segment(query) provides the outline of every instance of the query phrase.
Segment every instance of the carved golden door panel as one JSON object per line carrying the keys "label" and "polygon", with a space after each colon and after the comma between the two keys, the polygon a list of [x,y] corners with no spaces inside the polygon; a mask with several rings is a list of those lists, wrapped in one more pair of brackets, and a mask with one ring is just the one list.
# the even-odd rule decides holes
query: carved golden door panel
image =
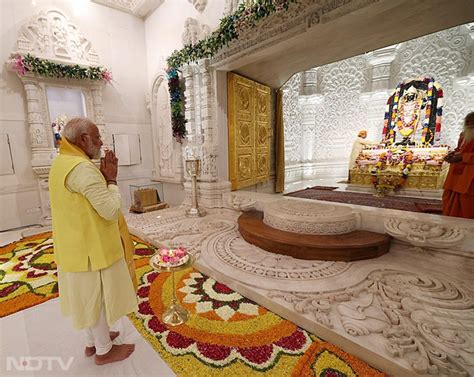
{"label": "carved golden door panel", "polygon": [[269,179],[270,165],[271,120],[270,105],[270,88],[233,73],[228,73],[228,119],[229,141],[229,172],[232,190],[250,186]]}

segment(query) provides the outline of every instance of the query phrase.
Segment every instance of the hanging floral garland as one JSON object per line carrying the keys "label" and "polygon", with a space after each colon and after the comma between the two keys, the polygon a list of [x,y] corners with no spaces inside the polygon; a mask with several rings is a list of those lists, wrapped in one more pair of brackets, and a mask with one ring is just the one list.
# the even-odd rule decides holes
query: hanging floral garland
{"label": "hanging floral garland", "polygon": [[107,68],[90,66],[86,68],[79,65],[71,65],[58,63],[45,59],[39,58],[29,54],[23,56],[18,54],[13,57],[10,62],[10,68],[22,76],[30,72],[38,75],[42,77],[62,78],[83,80],[81,79],[87,79],[95,81],[104,81],[107,83],[111,83],[113,79],[112,74]]}
{"label": "hanging floral garland", "polygon": [[[395,141],[395,128],[400,128],[400,116],[399,101],[405,90],[413,86],[418,87],[426,92],[426,102],[424,103],[425,111],[425,116],[422,123],[423,127],[420,143],[425,146],[439,145],[440,137],[443,102],[443,91],[440,84],[433,77],[416,80],[412,80],[398,85],[393,95],[388,98],[384,119],[383,138],[391,144]],[[417,122],[419,116],[415,113],[411,123]],[[414,127],[414,124],[408,124],[406,128]],[[414,112],[419,112],[420,108],[416,108]]]}
{"label": "hanging floral garland", "polygon": [[183,92],[181,88],[179,77],[179,71],[173,68],[169,68],[166,72],[167,73],[168,85],[170,97],[171,113],[171,118],[173,135],[177,142],[181,143],[186,136],[186,120],[184,114],[184,103]]}
{"label": "hanging floral garland", "polygon": [[179,73],[178,69],[184,65],[205,58],[211,58],[222,48],[227,45],[233,40],[237,39],[243,31],[256,26],[259,21],[277,12],[286,11],[291,3],[295,3],[299,0],[257,0],[249,6],[242,2],[235,13],[221,19],[218,29],[205,38],[192,45],[186,45],[180,50],[175,50],[167,60],[168,67],[167,71],[171,108],[171,116],[173,135],[180,144],[186,136],[186,120],[184,114],[184,97],[181,85],[179,79]]}
{"label": "hanging floral garland", "polygon": [[175,50],[167,60],[168,67],[177,69],[185,64],[197,61],[204,58],[210,58],[215,55],[217,51],[239,37],[239,34],[245,30],[256,26],[259,21],[275,13],[283,11],[287,11],[291,3],[295,3],[299,0],[255,0],[253,4],[247,6],[245,2],[240,4],[237,10],[232,14],[221,19],[218,29],[205,38],[192,45],[186,45],[180,50]]}

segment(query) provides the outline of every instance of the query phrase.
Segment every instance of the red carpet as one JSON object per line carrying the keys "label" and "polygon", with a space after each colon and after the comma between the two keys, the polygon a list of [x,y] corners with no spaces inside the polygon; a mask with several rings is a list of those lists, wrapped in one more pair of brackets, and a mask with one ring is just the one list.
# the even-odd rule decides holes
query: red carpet
{"label": "red carpet", "polygon": [[409,197],[396,196],[376,197],[371,194],[359,193],[343,191],[332,191],[333,187],[323,188],[320,186],[313,187],[287,194],[285,196],[297,197],[301,198],[335,202],[375,207],[408,211],[441,214],[442,212],[442,204],[441,200],[431,199],[424,199]]}

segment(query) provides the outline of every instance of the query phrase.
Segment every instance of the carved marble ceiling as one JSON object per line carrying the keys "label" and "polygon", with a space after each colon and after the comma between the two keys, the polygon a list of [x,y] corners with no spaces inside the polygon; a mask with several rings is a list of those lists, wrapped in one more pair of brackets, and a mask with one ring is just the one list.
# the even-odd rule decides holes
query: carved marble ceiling
{"label": "carved marble ceiling", "polygon": [[128,13],[132,14],[140,18],[145,18],[159,7],[165,0],[90,0],[93,2],[106,6]]}

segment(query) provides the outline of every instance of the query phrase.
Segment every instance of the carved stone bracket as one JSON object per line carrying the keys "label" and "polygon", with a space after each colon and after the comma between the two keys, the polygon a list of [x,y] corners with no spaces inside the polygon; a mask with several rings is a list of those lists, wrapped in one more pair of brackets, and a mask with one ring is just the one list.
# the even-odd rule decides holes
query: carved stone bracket
{"label": "carved stone bracket", "polygon": [[399,218],[387,218],[383,223],[388,234],[399,240],[407,242],[417,247],[425,249],[433,248],[434,249],[446,249],[453,248],[463,241],[465,234],[465,230],[459,227],[450,225],[445,225],[415,220],[411,220]]}

